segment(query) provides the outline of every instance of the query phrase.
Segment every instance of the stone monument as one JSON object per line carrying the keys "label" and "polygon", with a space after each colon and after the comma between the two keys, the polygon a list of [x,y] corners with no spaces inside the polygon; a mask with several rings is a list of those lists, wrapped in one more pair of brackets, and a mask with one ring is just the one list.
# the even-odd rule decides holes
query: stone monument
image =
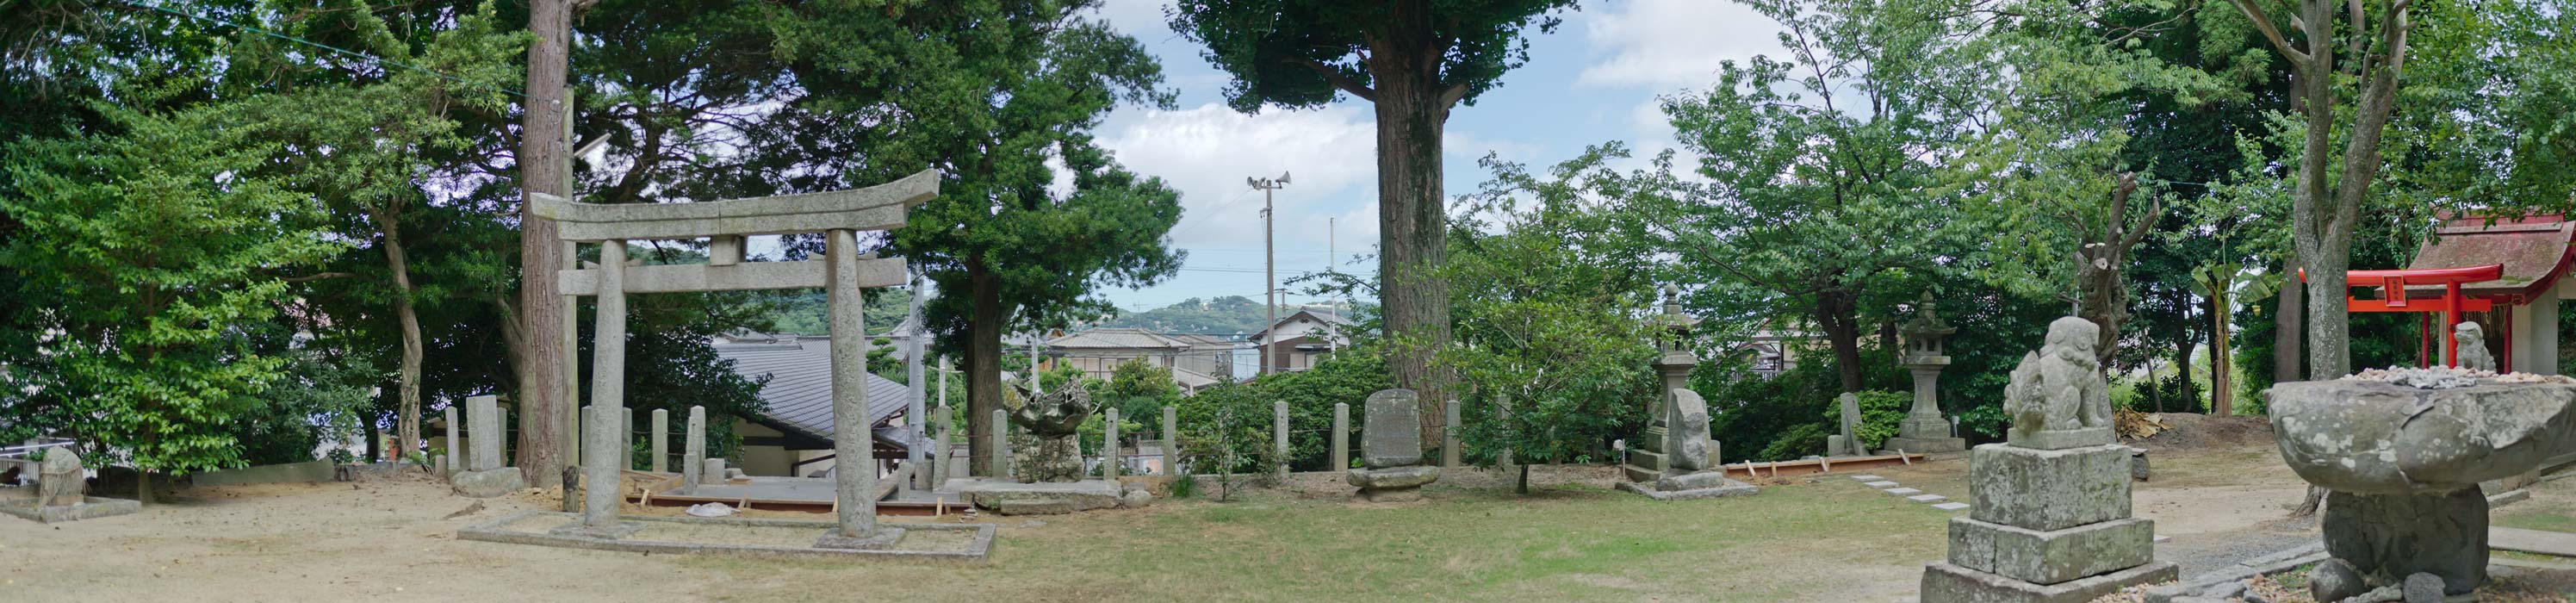
{"label": "stone monument", "polygon": [[2328,559],[2311,571],[2309,581],[2317,600],[2339,600],[2372,588],[2438,581],[2447,594],[2469,594],[2487,581],[2489,504],[2482,483],[2524,475],[2576,450],[2576,379],[2516,373],[2496,376],[2463,368],[2371,370],[2336,380],[2281,383],[2266,391],[2276,440],[2285,463],[2305,481],[2328,490],[2320,525]]}
{"label": "stone monument", "polygon": [[1971,516],[1951,519],[1947,560],[1928,563],[1921,584],[1921,603],[2083,603],[2132,585],[2175,580],[2179,574],[2175,564],[2153,560],[2153,522],[2132,516],[2129,448],[2117,444],[2112,434],[2106,383],[2094,355],[2099,329],[2092,322],[2070,316],[2051,323],[2043,349],[2026,357],[2012,374],[2004,404],[2013,423],[2005,443],[1978,446],[1970,452]]}
{"label": "stone monument", "polygon": [[1420,488],[1438,479],[1439,467],[1424,464],[1418,393],[1408,389],[1389,389],[1372,393],[1365,401],[1362,434],[1363,469],[1354,469],[1345,474],[1346,482],[1357,487],[1359,496],[1374,502],[1396,502],[1421,500]]}
{"label": "stone monument", "polygon": [[2455,367],[2475,370],[2494,371],[2498,369],[2498,361],[2484,344],[2482,327],[2477,322],[2461,322],[2453,327],[2454,337],[2457,347]]}
{"label": "stone monument", "polygon": [[26,503],[0,504],[0,513],[45,523],[63,522],[133,513],[139,510],[140,502],[133,500],[86,496],[87,474],[82,457],[68,447],[45,449],[37,468],[38,477],[37,496]]}
{"label": "stone monument", "polygon": [[1663,394],[1648,409],[1649,421],[1644,433],[1626,450],[1623,472],[1626,479],[1615,487],[1662,500],[1707,498],[1755,493],[1755,486],[1725,478],[1718,446],[1710,436],[1710,414],[1702,397],[1687,387],[1688,373],[1699,363],[1688,347],[1689,330],[1699,321],[1683,313],[1678,301],[1678,287],[1666,286],[1664,312],[1656,317],[1661,355],[1654,363]]}
{"label": "stone monument", "polygon": [[1937,377],[1950,361],[1944,343],[1947,335],[1957,330],[1946,324],[1935,314],[1934,303],[1928,291],[1915,308],[1917,316],[1898,328],[1906,344],[1899,361],[1913,376],[1913,404],[1899,428],[1899,434],[1885,441],[1881,447],[1888,450],[1915,453],[1943,453],[1966,450],[1966,439],[1952,436],[1952,423],[1941,414],[1938,402]]}
{"label": "stone monument", "polygon": [[1865,454],[1865,448],[1858,436],[1861,415],[1862,411],[1856,393],[1844,392],[1837,397],[1838,413],[1838,433],[1827,436],[1827,457],[1842,457],[1861,456]]}
{"label": "stone monument", "polygon": [[1059,483],[1081,481],[1086,474],[1079,446],[1078,428],[1097,409],[1084,387],[1064,387],[1054,392],[1035,394],[1024,388],[1018,388],[1026,403],[1010,415],[1012,422],[1027,429],[1035,444],[1024,463],[1016,463],[1018,480],[1025,483]]}
{"label": "stone monument", "polygon": [[527,488],[519,469],[504,465],[502,445],[506,438],[506,427],[502,422],[495,395],[471,396],[467,400],[467,443],[470,447],[465,470],[456,474],[451,481],[453,493],[478,498],[496,497]]}

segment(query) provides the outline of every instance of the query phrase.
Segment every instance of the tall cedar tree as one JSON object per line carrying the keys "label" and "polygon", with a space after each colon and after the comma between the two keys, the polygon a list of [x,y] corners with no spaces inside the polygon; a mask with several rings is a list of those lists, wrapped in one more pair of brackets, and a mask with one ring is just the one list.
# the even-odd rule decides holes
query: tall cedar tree
{"label": "tall cedar tree", "polygon": [[[1376,118],[1381,241],[1379,290],[1389,341],[1389,365],[1398,386],[1416,390],[1424,401],[1448,400],[1454,375],[1434,361],[1452,334],[1447,280],[1437,271],[1447,252],[1447,220],[1443,190],[1443,131],[1452,108],[1498,86],[1501,75],[1528,62],[1526,28],[1548,32],[1561,22],[1556,13],[1573,8],[1576,0],[1390,0],[1376,3],[1332,0],[1181,0],[1168,10],[1173,29],[1207,46],[1203,56],[1235,78],[1227,94],[1233,108],[1250,113],[1272,104],[1296,108],[1323,106],[1343,92],[1373,104]],[[1421,414],[1425,445],[1440,441],[1444,421],[1438,405],[1425,403]]]}

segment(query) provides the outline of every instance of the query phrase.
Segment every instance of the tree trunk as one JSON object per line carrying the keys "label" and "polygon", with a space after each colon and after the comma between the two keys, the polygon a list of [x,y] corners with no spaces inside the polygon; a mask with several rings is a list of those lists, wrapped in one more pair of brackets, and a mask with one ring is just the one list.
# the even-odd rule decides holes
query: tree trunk
{"label": "tree trunk", "polygon": [[[2290,282],[2278,289],[2274,317],[2274,359],[2273,382],[2284,383],[2304,380],[2302,343],[2304,334],[2303,321],[2305,288],[2296,282]],[[2292,264],[2284,263],[2284,269],[2288,268]]]}
{"label": "tree trunk", "polygon": [[[514,393],[520,432],[516,462],[528,484],[547,483],[570,459],[558,458],[563,432],[559,421],[565,401],[563,372],[570,356],[557,335],[563,328],[563,305],[554,276],[561,260],[561,242],[552,221],[533,214],[533,195],[523,195],[521,209],[520,288],[516,314],[503,318],[517,323],[512,360],[518,387]],[[530,0],[530,30],[534,38],[528,52],[527,82],[517,161],[524,193],[544,192],[569,199],[566,82],[568,70],[571,0]]]}
{"label": "tree trunk", "polygon": [[1839,291],[1826,291],[1817,294],[1815,319],[1827,338],[1834,354],[1841,392],[1859,392],[1863,386],[1860,354],[1858,342],[1861,335],[1857,321],[1857,305],[1851,294]]}
{"label": "tree trunk", "polygon": [[993,468],[992,455],[1000,449],[998,438],[1004,426],[992,424],[992,412],[1003,407],[1002,384],[999,359],[1003,353],[1001,335],[1007,328],[1008,313],[1000,299],[998,275],[992,274],[979,258],[972,258],[966,263],[972,307],[968,328],[966,349],[969,428],[970,473],[989,477]]}
{"label": "tree trunk", "polygon": [[408,275],[406,254],[400,241],[398,222],[392,215],[393,209],[389,207],[371,213],[383,239],[382,246],[395,287],[395,307],[401,331],[402,346],[399,370],[397,432],[401,448],[396,455],[408,454],[422,444],[420,414],[421,377],[424,361],[423,338],[412,296],[414,289]]}
{"label": "tree trunk", "polygon": [[1443,133],[1450,106],[1466,92],[1464,86],[1442,83],[1439,68],[1448,47],[1435,38],[1430,1],[1406,0],[1392,3],[1387,21],[1371,37],[1368,64],[1374,89],[1382,243],[1380,282],[1385,328],[1393,344],[1389,348],[1389,369],[1397,386],[1418,392],[1423,446],[1436,446],[1445,429],[1441,403],[1451,399],[1454,373],[1436,359],[1451,339],[1447,278],[1437,272],[1445,258],[1447,225],[1443,194]]}
{"label": "tree trunk", "polygon": [[2217,289],[2208,300],[2213,336],[2210,347],[2212,354],[2209,364],[2212,372],[2211,415],[2220,417],[2233,416],[2232,360],[2230,356],[2229,332],[2226,291]]}

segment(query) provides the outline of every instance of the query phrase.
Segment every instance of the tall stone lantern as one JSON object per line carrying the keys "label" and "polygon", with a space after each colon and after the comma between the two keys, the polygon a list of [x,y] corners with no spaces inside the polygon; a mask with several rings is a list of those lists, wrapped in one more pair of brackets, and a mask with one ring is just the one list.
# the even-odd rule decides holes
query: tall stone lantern
{"label": "tall stone lantern", "polygon": [[1687,376],[1698,362],[1688,347],[1689,330],[1699,321],[1683,313],[1678,300],[1678,286],[1665,285],[1663,312],[1650,318],[1661,354],[1652,364],[1660,379],[1659,396],[1649,401],[1646,413],[1649,419],[1645,433],[1630,445],[1626,453],[1624,468],[1630,481],[1651,481],[1661,478],[1672,466],[1667,445],[1672,429],[1665,411],[1674,390],[1687,390]]}
{"label": "tall stone lantern", "polygon": [[1935,312],[1935,303],[1928,292],[1916,305],[1916,316],[1898,327],[1905,344],[1899,356],[1900,365],[1908,369],[1913,378],[1913,405],[1900,425],[1898,436],[1886,439],[1883,448],[1920,453],[1958,452],[1966,449],[1964,438],[1952,437],[1952,424],[1942,416],[1938,404],[1937,383],[1939,374],[1950,362],[1945,345],[1946,336],[1957,330],[1940,319]]}
{"label": "tall stone lantern", "polygon": [[1700,321],[1684,314],[1678,300],[1679,287],[1666,285],[1663,312],[1652,319],[1661,353],[1653,363],[1663,389],[1647,410],[1650,418],[1644,434],[1630,443],[1623,466],[1625,479],[1615,487],[1659,500],[1681,500],[1752,494],[1757,488],[1725,477],[1718,445],[1710,435],[1710,412],[1701,396],[1687,387],[1688,374],[1699,363],[1689,348],[1689,331]]}

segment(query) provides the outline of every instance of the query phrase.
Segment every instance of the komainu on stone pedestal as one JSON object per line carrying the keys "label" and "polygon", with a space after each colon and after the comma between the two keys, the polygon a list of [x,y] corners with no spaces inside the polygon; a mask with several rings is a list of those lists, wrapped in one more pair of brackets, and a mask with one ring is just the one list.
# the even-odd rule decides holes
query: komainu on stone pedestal
{"label": "komainu on stone pedestal", "polygon": [[[2153,561],[2153,521],[2132,517],[2129,449],[2109,441],[2107,392],[2093,359],[2094,324],[2070,316],[2053,322],[2043,352],[2025,358],[2006,391],[2006,405],[2015,423],[2007,443],[1978,446],[1970,452],[1970,516],[1951,519],[1948,558],[1927,564],[1921,587],[1921,603],[2083,603],[2132,585],[2173,580],[2179,575],[2174,563]],[[2086,445],[2098,428],[2103,441]]]}
{"label": "komainu on stone pedestal", "polygon": [[1031,395],[1026,389],[1019,389],[1025,404],[1010,415],[1012,422],[1026,429],[1035,442],[1025,462],[1015,463],[1017,478],[1026,483],[1072,482],[1081,480],[1085,474],[1078,438],[1078,428],[1097,409],[1086,390],[1080,387],[1066,387],[1046,394]]}
{"label": "komainu on stone pedestal", "polygon": [[2004,409],[2010,421],[2006,439],[2015,446],[2043,449],[2056,449],[2115,444],[2107,383],[2095,354],[2100,327],[2080,317],[2063,317],[2051,323],[2043,348],[2026,356],[2012,372],[2005,392]]}

